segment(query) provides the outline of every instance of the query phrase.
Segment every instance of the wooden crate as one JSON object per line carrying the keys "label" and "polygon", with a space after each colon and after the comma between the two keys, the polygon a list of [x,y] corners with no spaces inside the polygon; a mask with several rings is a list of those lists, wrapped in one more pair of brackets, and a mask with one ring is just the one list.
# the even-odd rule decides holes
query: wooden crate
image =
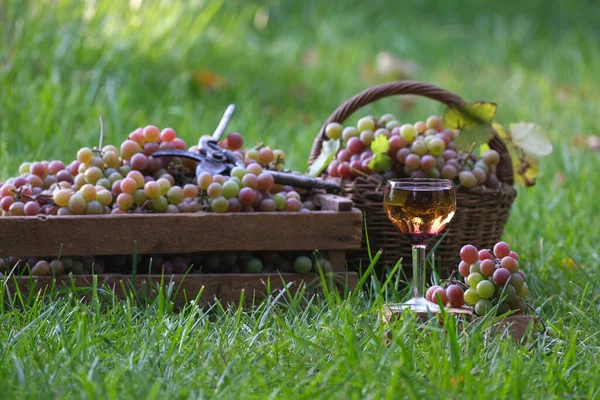
{"label": "wooden crate", "polygon": [[[336,197],[324,196],[318,200],[323,210],[307,213],[292,213],[286,212],[266,213],[138,214],[121,215],[6,217],[0,218],[0,252],[1,256],[56,256],[60,251],[61,256],[111,255],[130,254],[136,242],[138,254],[168,254],[219,251],[271,251],[316,250],[329,251],[333,271],[330,278],[336,286],[354,288],[358,280],[357,273],[346,271],[346,250],[360,248],[362,232],[362,212],[353,208],[346,202],[337,202]],[[266,296],[268,281],[272,292],[276,292],[291,283],[287,290],[294,293],[302,283],[306,284],[308,294],[320,291],[319,276],[313,273],[302,275],[291,273],[260,273],[256,274],[201,274],[175,275],[164,277],[166,282],[174,281],[174,288],[179,288],[175,302],[179,304],[194,298],[203,289],[201,300],[209,305],[216,298],[225,303],[237,303],[243,290],[246,304],[260,300]],[[131,282],[138,288],[146,287],[150,282],[159,283],[163,277],[159,275],[144,275],[139,273],[133,281],[130,275],[98,274],[98,282],[114,290],[117,295],[123,297],[122,283]],[[50,285],[90,288],[93,279],[91,275],[33,277],[39,290],[47,290]],[[26,292],[30,289],[32,277],[11,278],[7,281],[9,288],[17,285]]]}

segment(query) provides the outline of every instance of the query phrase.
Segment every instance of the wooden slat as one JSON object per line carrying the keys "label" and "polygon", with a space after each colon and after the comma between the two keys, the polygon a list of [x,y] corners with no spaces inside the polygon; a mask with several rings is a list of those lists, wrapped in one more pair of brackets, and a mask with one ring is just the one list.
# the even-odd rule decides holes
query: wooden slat
{"label": "wooden slat", "polygon": [[350,199],[332,194],[319,193],[312,196],[312,199],[318,207],[319,207],[323,210],[340,211],[351,211],[353,207],[353,203]]}
{"label": "wooden slat", "polygon": [[[138,293],[143,287],[147,289],[145,295],[149,297],[156,297],[156,288],[163,278],[166,286],[172,281],[174,294],[173,303],[180,307],[190,300],[194,300],[202,290],[200,301],[202,306],[210,306],[217,299],[223,304],[238,304],[243,290],[244,294],[244,305],[249,306],[264,299],[267,295],[267,282],[270,282],[271,291],[275,295],[291,282],[289,293],[294,294],[302,284],[307,285],[306,295],[318,294],[322,289],[319,282],[319,277],[315,274],[274,273],[270,274],[219,274],[175,275],[164,278],[159,275],[143,276],[137,276],[134,283]],[[89,275],[72,276],[21,278],[11,278],[7,279],[8,295],[14,294],[17,286],[26,297],[32,288],[37,291],[48,293],[53,286],[57,289],[61,290],[74,288],[78,290],[78,298],[89,297],[89,288],[93,287],[93,277]],[[123,290],[131,285],[131,276],[116,274],[98,275],[98,285],[111,290],[120,298],[125,298],[129,289]],[[358,275],[354,272],[332,273],[333,280],[337,288],[343,293],[344,286],[354,290],[358,282]],[[32,281],[36,283],[32,286]]]}
{"label": "wooden slat", "polygon": [[188,253],[202,251],[234,251],[342,249],[355,249],[360,247],[362,231],[362,213],[355,209],[349,212],[318,211],[309,213],[237,213],[169,214],[72,216],[50,217],[0,217],[0,256],[56,256],[60,251],[63,256],[74,255],[106,255],[131,254],[135,240],[138,244],[138,253],[146,254]]}

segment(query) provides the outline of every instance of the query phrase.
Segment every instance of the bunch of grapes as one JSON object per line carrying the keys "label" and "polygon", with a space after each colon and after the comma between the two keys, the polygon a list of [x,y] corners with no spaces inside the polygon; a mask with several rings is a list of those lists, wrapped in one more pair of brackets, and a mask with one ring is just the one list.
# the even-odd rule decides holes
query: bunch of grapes
{"label": "bunch of grapes", "polygon": [[474,245],[465,245],[460,252],[461,261],[458,267],[459,274],[464,278],[468,288],[465,292],[459,285],[453,284],[446,288],[436,285],[430,287],[426,293],[426,299],[435,303],[440,299],[444,305],[448,305],[452,307],[461,307],[465,304],[473,306],[476,315],[483,316],[495,310],[499,316],[513,310],[518,314],[524,314],[527,310],[527,305],[524,300],[528,294],[528,288],[523,271],[519,269],[518,254],[510,249],[509,245],[504,242],[499,242],[494,246],[493,251],[486,249],[478,250]]}
{"label": "bunch of grapes", "polygon": [[[404,177],[421,178],[442,178],[452,180],[464,187],[471,188],[481,185],[491,188],[498,188],[499,182],[495,174],[495,169],[500,160],[500,154],[494,150],[488,150],[479,158],[472,153],[458,151],[454,139],[459,132],[444,128],[442,120],[436,116],[431,116],[425,121],[419,121],[413,124],[402,124],[391,114],[385,114],[378,120],[371,116],[361,117],[356,126],[344,126],[338,123],[331,123],[326,126],[325,133],[329,139],[342,141],[342,147],[337,154],[336,159],[329,164],[327,171],[328,176],[352,179],[359,175],[368,175],[380,180]],[[380,136],[386,137],[387,149],[384,154],[379,154],[374,146]]]}
{"label": "bunch of grapes", "polygon": [[499,242],[494,245],[493,251],[486,249],[479,250],[471,245],[467,245],[462,248],[460,253],[461,259],[458,269],[460,275],[464,277],[469,288],[464,292],[464,301],[474,307],[476,314],[482,316],[490,312],[497,305],[497,314],[503,314],[513,309],[518,313],[526,313],[527,305],[524,300],[528,294],[528,287],[525,281],[525,274],[519,267],[519,258],[517,253],[511,250],[508,244],[504,242]]}
{"label": "bunch of grapes", "polygon": [[[266,169],[282,170],[285,154],[281,151],[262,146],[242,151],[243,139],[239,133],[232,133],[221,143],[224,147],[233,151],[245,162],[246,167],[235,167],[230,176],[202,174],[194,179],[196,161],[175,157],[162,158],[152,157],[157,150],[187,149],[186,143],[170,128],[160,130],[155,126],[149,125],[132,131],[118,149],[112,145],[91,149],[86,147],[78,150],[76,160],[67,165],[58,160],[24,163],[19,167],[19,175],[0,184],[0,205],[3,216],[64,215],[120,214],[133,213],[167,213],[265,211],[275,211],[306,212],[315,209],[311,201],[302,201],[300,193],[292,187],[276,185],[271,175],[262,171]],[[198,151],[197,147],[192,146],[189,151]]]}
{"label": "bunch of grapes", "polygon": [[[203,252],[179,254],[162,254],[140,255],[137,259],[137,271],[142,274],[147,273],[168,275],[172,274],[227,273],[267,273],[276,272],[287,273],[291,272],[300,273],[319,272],[320,269],[325,273],[332,271],[332,265],[324,254],[318,253],[292,251],[236,252]],[[15,270],[20,274],[25,273],[37,276],[58,276],[71,273],[77,274],[131,273],[133,261],[132,255],[113,255],[115,256],[53,257],[10,257],[5,260],[0,258],[0,273],[7,273]]]}

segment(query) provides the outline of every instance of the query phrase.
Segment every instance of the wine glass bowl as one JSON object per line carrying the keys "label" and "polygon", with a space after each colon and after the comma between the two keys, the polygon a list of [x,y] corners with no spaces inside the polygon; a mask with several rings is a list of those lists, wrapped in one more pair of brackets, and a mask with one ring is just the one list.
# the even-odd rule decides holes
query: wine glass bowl
{"label": "wine glass bowl", "polygon": [[436,309],[436,305],[428,302],[424,299],[425,278],[425,250],[428,241],[438,235],[451,220],[456,210],[456,196],[454,186],[450,180],[421,178],[408,178],[406,179],[394,179],[387,182],[384,198],[384,210],[388,218],[403,235],[408,238],[413,248],[413,279],[414,299],[405,305],[416,311]]}

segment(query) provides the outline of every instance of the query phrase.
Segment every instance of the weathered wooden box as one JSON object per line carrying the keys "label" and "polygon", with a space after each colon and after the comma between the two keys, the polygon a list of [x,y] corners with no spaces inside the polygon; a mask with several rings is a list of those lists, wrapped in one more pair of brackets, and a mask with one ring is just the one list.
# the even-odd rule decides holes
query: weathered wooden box
{"label": "weathered wooden box", "polygon": [[[354,288],[358,280],[357,273],[346,271],[345,251],[360,248],[362,231],[362,211],[349,207],[340,207],[349,211],[328,210],[322,205],[323,210],[307,213],[273,212],[237,213],[167,214],[72,216],[0,217],[0,253],[1,257],[18,256],[55,257],[59,252],[61,256],[112,255],[131,254],[135,242],[138,254],[164,254],[225,251],[273,251],[318,250],[328,251],[332,267],[329,281],[340,287]],[[177,305],[193,299],[201,292],[201,302],[210,305],[216,298],[222,303],[237,303],[243,290],[246,305],[262,300],[269,290],[273,294],[288,285],[287,290],[293,293],[304,283],[309,294],[320,290],[320,277],[317,273],[301,274],[290,273],[226,274],[148,275],[140,271],[134,276],[122,274],[98,274],[98,284],[112,289],[120,298],[126,294],[123,283],[129,282],[138,288],[147,288],[150,283],[171,282],[176,290],[174,300]],[[36,283],[36,290],[46,290],[52,285],[68,287],[87,288],[92,287],[93,275],[62,275],[61,276],[7,277],[9,289],[19,285],[22,291],[29,292],[33,278]]]}

